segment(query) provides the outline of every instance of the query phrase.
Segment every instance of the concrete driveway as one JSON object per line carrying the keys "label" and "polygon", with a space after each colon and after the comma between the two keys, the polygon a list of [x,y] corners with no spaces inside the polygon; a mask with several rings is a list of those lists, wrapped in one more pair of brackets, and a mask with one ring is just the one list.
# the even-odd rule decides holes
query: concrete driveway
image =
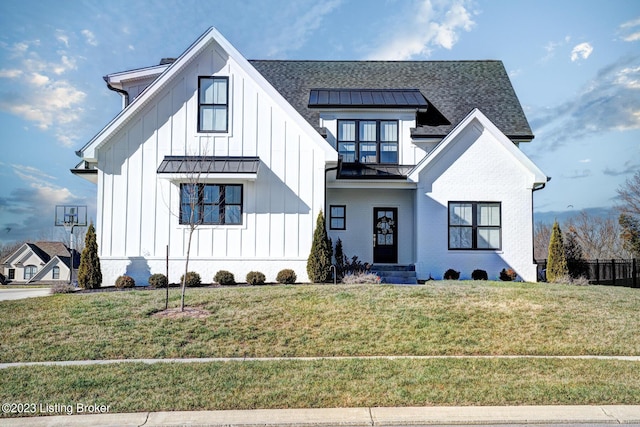
{"label": "concrete driveway", "polygon": [[6,288],[0,287],[0,300],[15,300],[34,297],[49,296],[51,291],[50,288]]}

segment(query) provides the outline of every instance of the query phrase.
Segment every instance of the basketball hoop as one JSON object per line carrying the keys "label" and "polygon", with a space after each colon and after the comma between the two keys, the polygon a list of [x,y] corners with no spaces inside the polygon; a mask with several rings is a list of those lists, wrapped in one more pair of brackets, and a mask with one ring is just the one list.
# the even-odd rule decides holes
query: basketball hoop
{"label": "basketball hoop", "polygon": [[69,284],[73,283],[75,254],[74,247],[73,228],[79,226],[87,226],[87,207],[82,205],[57,205],[55,209],[55,226],[63,226],[65,230],[70,233],[70,247],[71,255],[70,275]]}

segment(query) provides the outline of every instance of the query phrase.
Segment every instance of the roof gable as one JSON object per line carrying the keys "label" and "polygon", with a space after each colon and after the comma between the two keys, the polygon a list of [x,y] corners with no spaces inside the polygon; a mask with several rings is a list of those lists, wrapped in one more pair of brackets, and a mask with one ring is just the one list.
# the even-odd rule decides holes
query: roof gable
{"label": "roof gable", "polygon": [[156,93],[160,92],[170,82],[199,54],[211,43],[215,42],[234,60],[243,71],[266,91],[269,96],[296,122],[325,153],[328,160],[337,161],[337,153],[332,148],[296,110],[287,101],[280,92],[273,88],[271,84],[212,26],[200,37],[134,100],[124,109],[77,153],[86,160],[97,161],[97,156],[95,150],[104,144],[121,128],[149,103]]}
{"label": "roof gable", "polygon": [[538,184],[543,184],[547,182],[548,178],[511,140],[504,135],[498,127],[494,124],[478,109],[474,109],[419,163],[414,168],[409,175],[409,180],[416,182],[419,181],[420,174],[428,165],[432,164],[445,155],[447,149],[451,144],[455,144],[459,136],[470,127],[475,127],[479,134],[486,130],[492,134],[495,140],[505,148],[531,175],[532,182],[531,183],[532,187]]}

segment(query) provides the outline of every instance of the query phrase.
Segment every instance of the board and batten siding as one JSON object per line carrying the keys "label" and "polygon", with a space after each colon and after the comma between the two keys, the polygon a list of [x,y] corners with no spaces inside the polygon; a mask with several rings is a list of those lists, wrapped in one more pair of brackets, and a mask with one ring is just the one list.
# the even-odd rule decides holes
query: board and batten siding
{"label": "board and batten siding", "polygon": [[[170,260],[170,282],[177,282],[184,271],[189,231],[189,226],[179,224],[179,185],[155,173],[165,155],[259,156],[261,163],[256,180],[222,180],[218,183],[243,183],[243,220],[241,225],[200,225],[192,236],[189,270],[200,272],[204,283],[210,283],[216,271],[223,269],[233,272],[240,282],[249,270],[263,271],[271,282],[279,270],[293,267],[300,280],[306,280],[306,260],[309,254],[317,213],[323,208],[325,155],[308,136],[244,70],[215,43],[211,42],[114,135],[109,143],[98,149],[98,225],[99,245],[105,286],[112,284],[119,275],[128,274],[145,284],[149,274],[165,272],[165,251],[168,244]],[[229,77],[229,127],[227,133],[197,133],[198,99],[198,76],[216,75]]]}

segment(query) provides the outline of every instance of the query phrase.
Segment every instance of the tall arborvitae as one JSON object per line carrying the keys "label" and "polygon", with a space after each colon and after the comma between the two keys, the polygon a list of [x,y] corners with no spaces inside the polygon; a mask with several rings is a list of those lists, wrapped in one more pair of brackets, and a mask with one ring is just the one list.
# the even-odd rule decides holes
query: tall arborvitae
{"label": "tall arborvitae", "polygon": [[311,282],[318,283],[328,282],[331,277],[331,263],[333,252],[332,244],[327,234],[325,220],[321,210],[317,218],[317,220],[310,254],[307,263],[307,269],[308,277]]}
{"label": "tall arborvitae", "polygon": [[343,250],[342,242],[339,237],[335,246],[335,254],[334,252],[337,280],[340,281],[344,277],[345,269],[345,258]]}
{"label": "tall arborvitae", "polygon": [[621,236],[624,248],[630,252],[633,258],[640,257],[640,220],[637,218],[627,214],[623,213],[619,217],[619,223],[621,227]]}
{"label": "tall arborvitae", "polygon": [[560,280],[568,274],[568,270],[562,235],[558,222],[555,220],[552,230],[549,246],[546,273],[547,281],[554,282]]}
{"label": "tall arborvitae", "polygon": [[81,258],[77,277],[79,286],[85,289],[92,289],[100,287],[102,282],[102,277],[99,257],[98,256],[98,248],[94,225],[91,223],[88,228],[85,238],[85,246],[81,254]]}

